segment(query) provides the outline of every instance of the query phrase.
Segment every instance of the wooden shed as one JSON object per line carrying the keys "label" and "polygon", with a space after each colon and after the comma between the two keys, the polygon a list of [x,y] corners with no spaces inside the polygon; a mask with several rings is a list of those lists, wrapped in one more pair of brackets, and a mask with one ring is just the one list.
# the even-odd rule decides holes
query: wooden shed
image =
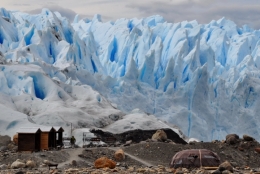
{"label": "wooden shed", "polygon": [[41,130],[39,128],[31,127],[23,127],[25,128],[21,128],[17,131],[18,135],[18,151],[39,151],[41,146]]}
{"label": "wooden shed", "polygon": [[52,135],[55,135],[56,131],[53,127],[42,127],[40,128],[41,130],[41,150],[49,150],[49,148],[55,147],[54,145],[56,140],[54,136]]}
{"label": "wooden shed", "polygon": [[63,135],[64,129],[61,127],[53,127],[56,131],[55,137],[56,141],[55,147],[60,146],[62,146],[63,142],[62,143],[63,139]]}

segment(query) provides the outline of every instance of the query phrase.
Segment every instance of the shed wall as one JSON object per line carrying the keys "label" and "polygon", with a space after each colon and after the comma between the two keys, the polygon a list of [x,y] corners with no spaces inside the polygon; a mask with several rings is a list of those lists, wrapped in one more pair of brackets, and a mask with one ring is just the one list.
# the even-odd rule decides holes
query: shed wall
{"label": "shed wall", "polygon": [[40,143],[41,141],[41,145],[40,149],[43,150],[48,150],[49,148],[48,149],[49,141],[49,133],[47,132],[42,132],[41,135],[41,139]]}
{"label": "shed wall", "polygon": [[18,135],[18,151],[34,151],[35,149],[35,134],[25,134],[21,133],[19,134]]}

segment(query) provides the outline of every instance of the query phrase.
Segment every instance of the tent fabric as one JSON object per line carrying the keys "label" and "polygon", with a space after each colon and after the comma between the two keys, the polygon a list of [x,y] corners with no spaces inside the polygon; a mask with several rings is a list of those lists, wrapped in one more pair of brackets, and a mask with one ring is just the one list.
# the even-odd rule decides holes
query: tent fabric
{"label": "tent fabric", "polygon": [[218,167],[220,164],[220,160],[219,156],[215,153],[209,150],[205,149],[187,149],[189,150],[184,150],[179,152],[174,155],[171,161],[170,166],[170,167],[175,168],[181,167],[190,168],[209,167]]}

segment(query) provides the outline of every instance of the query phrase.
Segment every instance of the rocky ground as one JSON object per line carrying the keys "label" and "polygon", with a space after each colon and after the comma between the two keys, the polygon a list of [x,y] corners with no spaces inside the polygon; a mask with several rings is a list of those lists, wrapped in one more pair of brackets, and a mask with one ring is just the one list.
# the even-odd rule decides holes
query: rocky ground
{"label": "rocky ground", "polygon": [[[230,139],[229,137],[224,141],[202,142],[192,142],[188,144],[176,144],[170,140],[163,142],[149,139],[145,141],[140,141],[139,143],[127,142],[124,144],[117,143],[107,147],[91,147],[87,148],[65,149],[55,151],[45,151],[32,153],[26,152],[16,152],[17,146],[6,137],[0,136],[0,174],[20,174],[25,173],[29,174],[54,173],[64,173],[68,174],[85,173],[95,174],[102,173],[180,173],[186,173],[202,174],[211,173],[230,173],[230,171],[224,169],[221,171],[214,169],[209,170],[201,169],[191,169],[181,168],[175,169],[169,168],[169,164],[174,154],[182,150],[189,149],[208,149],[214,151],[220,156],[221,162],[229,161],[233,169],[234,173],[260,173],[260,156],[259,151],[260,144],[253,139],[237,138]],[[106,168],[97,169],[94,165],[95,160],[104,156],[116,162],[116,167],[112,169]],[[124,160],[118,161],[115,157],[114,152],[121,148],[125,154]],[[16,169],[12,166],[15,161],[20,162],[26,165]],[[53,167],[49,170],[48,164],[58,164],[58,170]],[[34,165],[29,165],[29,160]]]}

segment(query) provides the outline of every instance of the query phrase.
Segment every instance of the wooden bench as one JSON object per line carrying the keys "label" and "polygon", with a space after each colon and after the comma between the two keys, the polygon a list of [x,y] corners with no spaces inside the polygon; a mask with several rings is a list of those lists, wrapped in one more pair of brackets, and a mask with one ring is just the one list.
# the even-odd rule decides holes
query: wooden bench
{"label": "wooden bench", "polygon": [[102,140],[99,138],[91,138],[90,141],[93,142],[100,142]]}
{"label": "wooden bench", "polygon": [[48,164],[49,169],[49,171],[51,167],[56,167],[56,170],[58,165],[59,164]]}

